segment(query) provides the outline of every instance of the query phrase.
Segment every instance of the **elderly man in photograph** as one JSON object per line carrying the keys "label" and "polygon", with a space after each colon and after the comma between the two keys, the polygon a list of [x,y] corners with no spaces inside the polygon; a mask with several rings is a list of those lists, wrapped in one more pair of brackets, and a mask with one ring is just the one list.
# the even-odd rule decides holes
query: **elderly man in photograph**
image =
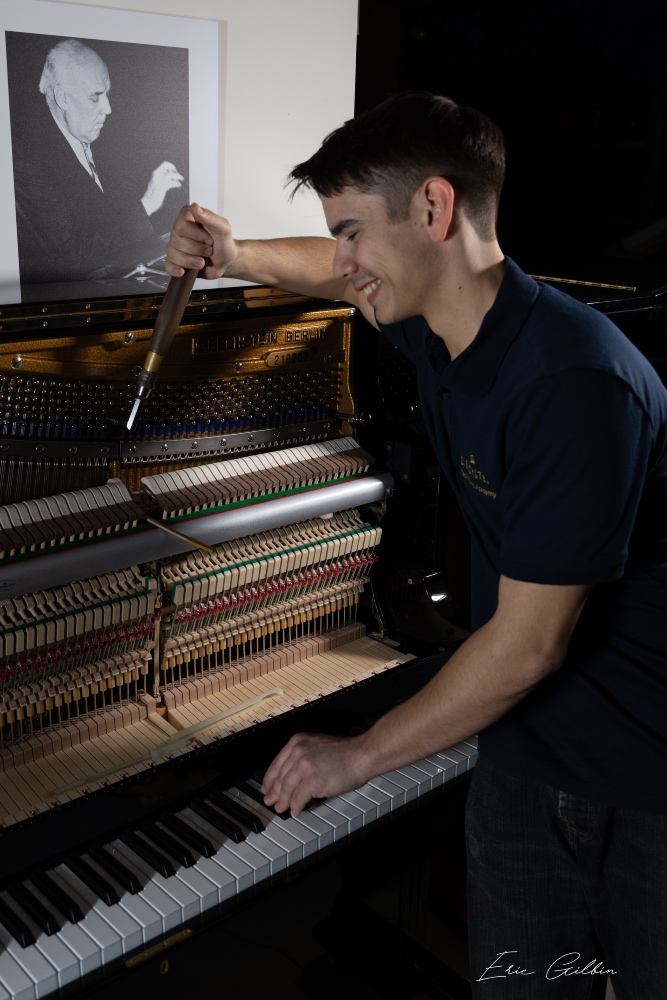
{"label": "elderly man in photograph", "polygon": [[38,88],[45,98],[44,111],[13,136],[13,157],[21,286],[52,282],[77,281],[104,277],[114,268],[134,265],[133,248],[145,247],[152,240],[158,245],[150,217],[161,208],[168,190],[180,187],[183,178],[172,163],[164,162],[154,170],[141,199],[132,192],[128,177],[109,176],[97,167],[92,148],[112,110],[109,95],[111,84],[107,66],[94,50],[76,39],[65,39],[54,46],[47,55]]}

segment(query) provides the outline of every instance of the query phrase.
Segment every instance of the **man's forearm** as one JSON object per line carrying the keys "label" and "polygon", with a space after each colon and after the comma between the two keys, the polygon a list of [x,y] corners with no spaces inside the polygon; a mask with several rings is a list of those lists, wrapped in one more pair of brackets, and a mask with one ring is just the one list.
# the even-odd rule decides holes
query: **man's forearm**
{"label": "man's forearm", "polygon": [[475,633],[460,647],[432,680],[412,698],[387,713],[368,732],[357,738],[360,751],[366,759],[365,769],[371,774],[378,774],[418,759],[468,738],[500,718],[524,697],[553,666],[540,668],[527,651],[516,650],[511,643],[499,644],[496,630],[489,624]]}
{"label": "man's forearm", "polygon": [[346,299],[347,281],[334,278],[332,269],[335,241],[322,237],[292,237],[272,240],[236,240],[238,255],[225,271],[225,276],[238,278],[276,287],[306,295],[325,298]]}

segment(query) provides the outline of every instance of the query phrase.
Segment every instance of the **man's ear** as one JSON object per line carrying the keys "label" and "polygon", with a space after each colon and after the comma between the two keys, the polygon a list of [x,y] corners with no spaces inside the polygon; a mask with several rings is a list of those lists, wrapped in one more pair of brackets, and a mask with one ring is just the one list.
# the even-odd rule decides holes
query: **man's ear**
{"label": "man's ear", "polygon": [[425,180],[419,193],[423,220],[425,228],[431,240],[438,243],[444,242],[452,226],[454,211],[455,193],[451,184],[446,178],[435,176]]}
{"label": "man's ear", "polygon": [[68,103],[67,98],[67,94],[64,88],[60,85],[56,85],[53,90],[53,98],[57,106],[64,112],[67,108]]}

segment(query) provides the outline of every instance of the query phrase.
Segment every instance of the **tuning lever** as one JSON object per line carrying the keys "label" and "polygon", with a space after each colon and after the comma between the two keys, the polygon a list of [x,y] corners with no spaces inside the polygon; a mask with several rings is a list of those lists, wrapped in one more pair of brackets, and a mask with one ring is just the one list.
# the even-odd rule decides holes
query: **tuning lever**
{"label": "tuning lever", "polygon": [[198,274],[197,269],[187,269],[181,278],[171,278],[157,316],[148,352],[142,368],[137,377],[137,385],[135,399],[127,424],[127,429],[131,431],[140,407],[150,394],[155,383],[159,369],[170,347],[181,320]]}

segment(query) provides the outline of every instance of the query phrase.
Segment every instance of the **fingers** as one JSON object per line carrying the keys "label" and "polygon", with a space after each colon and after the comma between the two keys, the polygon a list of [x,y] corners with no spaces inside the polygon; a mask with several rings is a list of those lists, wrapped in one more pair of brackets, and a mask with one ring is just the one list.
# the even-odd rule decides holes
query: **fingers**
{"label": "fingers", "polygon": [[262,785],[266,805],[273,806],[279,813],[289,809],[293,816],[297,816],[312,798],[325,797],[356,786],[354,770],[350,769],[352,741],[345,738],[301,733],[293,737],[278,754],[267,770]]}
{"label": "fingers", "polygon": [[206,266],[207,260],[212,254],[214,243],[211,234],[196,221],[193,212],[194,206],[184,206],[179,213],[175,221],[167,248],[166,270],[170,274],[177,277],[181,277],[186,268],[194,268],[200,270]]}

